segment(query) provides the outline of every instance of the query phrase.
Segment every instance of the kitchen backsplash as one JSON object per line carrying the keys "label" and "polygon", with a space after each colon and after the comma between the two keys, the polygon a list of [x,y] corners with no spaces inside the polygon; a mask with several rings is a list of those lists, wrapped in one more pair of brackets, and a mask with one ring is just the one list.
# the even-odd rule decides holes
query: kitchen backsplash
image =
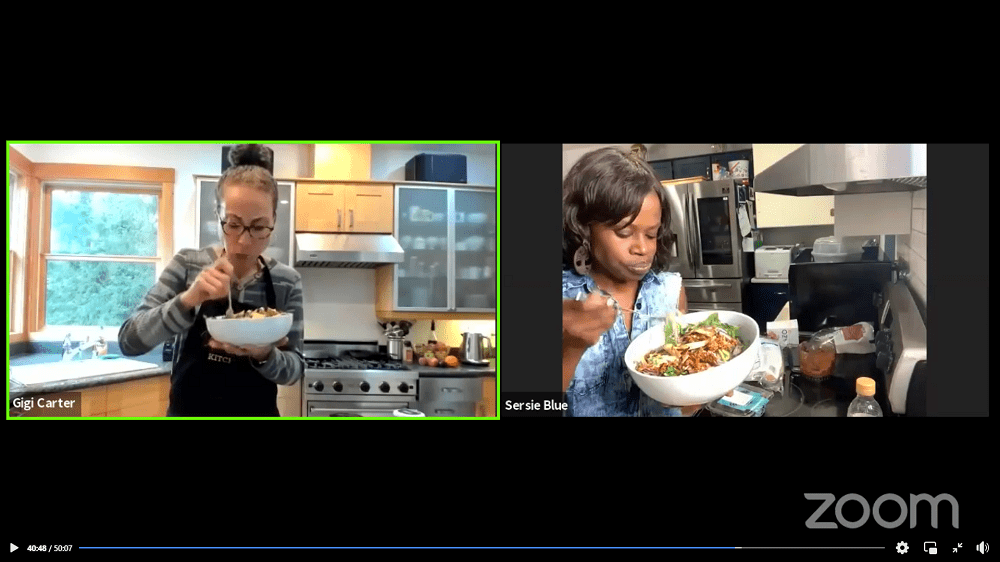
{"label": "kitchen backsplash", "polygon": [[[462,333],[467,332],[481,333],[490,339],[496,345],[496,322],[492,320],[437,320],[435,324],[435,333],[438,340],[446,343],[453,347],[459,347],[462,342]],[[421,320],[416,322],[408,337],[415,345],[426,342],[431,337],[430,320]]]}
{"label": "kitchen backsplash", "polygon": [[926,306],[927,296],[927,202],[926,189],[913,192],[911,210],[911,229],[908,235],[897,236],[897,257],[908,264],[911,274],[909,281],[910,288],[915,297],[922,305]]}
{"label": "kitchen backsplash", "polygon": [[[386,338],[375,314],[374,280],[374,269],[328,268],[298,268],[303,278],[304,308],[305,320],[304,327],[306,339],[376,340],[381,344],[386,344]],[[443,341],[456,348],[461,344],[463,332],[477,332],[489,336],[496,333],[496,322],[491,320],[437,320],[435,324],[435,332],[439,341]],[[431,337],[431,320],[417,320],[407,338],[415,344],[424,343]]]}

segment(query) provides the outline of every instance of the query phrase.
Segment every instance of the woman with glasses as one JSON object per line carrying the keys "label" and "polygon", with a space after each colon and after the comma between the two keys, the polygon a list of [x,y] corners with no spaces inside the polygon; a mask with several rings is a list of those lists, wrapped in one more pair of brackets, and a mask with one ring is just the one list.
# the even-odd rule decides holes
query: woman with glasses
{"label": "woman with glasses", "polygon": [[[217,190],[217,212],[225,245],[180,250],[160,276],[159,280],[119,330],[119,343],[124,355],[141,355],[171,338],[176,338],[168,416],[278,416],[277,385],[292,385],[302,377],[305,366],[302,350],[303,334],[302,286],[299,272],[262,254],[276,225],[278,197],[277,185],[270,171],[270,151],[259,145],[237,145],[229,155],[231,165],[220,178]],[[216,341],[207,333],[205,318],[226,315],[231,293],[234,312],[266,307],[293,314],[293,325],[287,337],[270,345],[240,347]]]}

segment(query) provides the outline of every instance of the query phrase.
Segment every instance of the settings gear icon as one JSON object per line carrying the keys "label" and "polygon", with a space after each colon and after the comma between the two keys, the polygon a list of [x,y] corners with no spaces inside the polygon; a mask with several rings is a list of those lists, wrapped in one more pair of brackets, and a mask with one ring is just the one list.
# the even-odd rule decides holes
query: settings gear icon
{"label": "settings gear icon", "polygon": [[900,541],[896,546],[896,551],[900,554],[904,554],[908,552],[908,545],[905,541]]}

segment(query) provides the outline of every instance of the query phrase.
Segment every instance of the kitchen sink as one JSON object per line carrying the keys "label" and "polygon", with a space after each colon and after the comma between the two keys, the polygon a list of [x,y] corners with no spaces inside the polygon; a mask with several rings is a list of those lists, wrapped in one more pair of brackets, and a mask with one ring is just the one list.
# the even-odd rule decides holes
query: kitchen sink
{"label": "kitchen sink", "polygon": [[10,370],[10,378],[24,385],[28,385],[114,374],[158,368],[157,364],[121,358],[107,360],[93,359],[88,360],[62,361],[22,365],[11,365]]}

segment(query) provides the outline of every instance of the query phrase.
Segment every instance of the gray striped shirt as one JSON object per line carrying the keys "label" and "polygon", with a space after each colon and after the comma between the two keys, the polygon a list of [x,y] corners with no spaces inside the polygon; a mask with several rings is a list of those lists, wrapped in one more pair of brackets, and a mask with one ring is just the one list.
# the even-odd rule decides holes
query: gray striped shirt
{"label": "gray striped shirt", "polygon": [[[174,353],[175,367],[190,328],[194,325],[200,306],[185,312],[180,303],[179,295],[191,287],[201,270],[214,264],[221,253],[221,246],[199,249],[181,249],[164,270],[156,284],[120,328],[118,339],[122,353],[127,356],[141,355],[173,337],[178,337]],[[305,366],[303,354],[303,294],[300,274],[292,268],[265,256],[274,287],[277,310],[293,313],[293,323],[288,336],[287,350],[276,350],[263,365],[255,367],[265,378],[281,385],[292,385],[302,378]],[[253,281],[238,294],[233,293],[233,298],[256,307],[267,307],[265,281],[262,277]]]}

